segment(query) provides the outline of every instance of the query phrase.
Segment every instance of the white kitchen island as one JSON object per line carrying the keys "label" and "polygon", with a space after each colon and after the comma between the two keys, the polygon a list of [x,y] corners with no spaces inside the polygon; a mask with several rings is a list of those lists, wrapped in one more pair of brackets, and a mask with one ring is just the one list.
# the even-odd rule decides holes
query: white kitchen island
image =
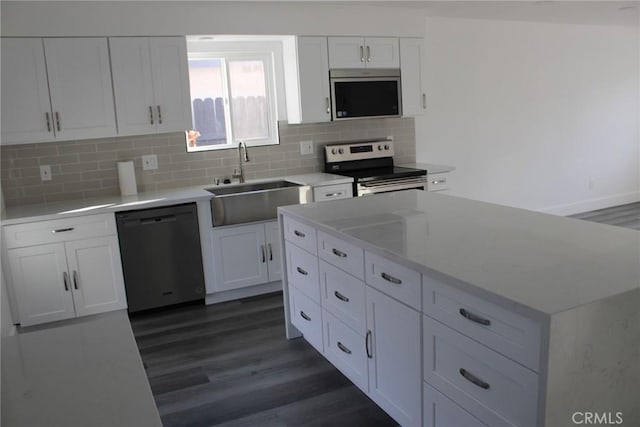
{"label": "white kitchen island", "polygon": [[367,197],[279,208],[283,238],[287,332],[290,339],[302,334],[311,344],[402,425],[449,426],[565,426],[595,418],[609,422],[623,421],[625,425],[640,425],[640,232],[421,191],[406,191]]}

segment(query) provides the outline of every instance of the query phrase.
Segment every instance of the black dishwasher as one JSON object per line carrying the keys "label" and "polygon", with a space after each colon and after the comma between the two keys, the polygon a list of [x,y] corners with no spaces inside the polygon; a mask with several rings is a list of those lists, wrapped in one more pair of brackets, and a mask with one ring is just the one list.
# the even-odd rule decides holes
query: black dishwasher
{"label": "black dishwasher", "polygon": [[196,203],[122,212],[116,214],[118,233],[129,313],[198,300],[204,300],[205,288]]}

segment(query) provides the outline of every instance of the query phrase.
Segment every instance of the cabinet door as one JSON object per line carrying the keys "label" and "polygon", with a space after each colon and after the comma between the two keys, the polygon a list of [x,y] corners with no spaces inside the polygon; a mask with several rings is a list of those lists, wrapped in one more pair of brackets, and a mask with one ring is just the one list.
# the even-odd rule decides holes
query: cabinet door
{"label": "cabinet door", "polygon": [[212,246],[214,262],[214,285],[215,291],[225,291],[269,282],[265,241],[264,224],[255,224],[245,226],[226,228],[213,228],[212,233]]}
{"label": "cabinet door", "polygon": [[367,286],[366,292],[367,312],[369,396],[401,425],[414,426],[421,425],[422,386],[421,381],[421,350],[420,342],[421,320],[418,312]]}
{"label": "cabinet door", "polygon": [[2,38],[0,48],[2,52],[1,71],[1,124],[1,140],[3,145],[49,141],[55,138],[52,119],[42,39],[36,38],[23,39],[19,38]]}
{"label": "cabinet door", "polygon": [[109,42],[118,128],[118,135],[150,133],[155,132],[155,106],[153,94],[153,86],[151,78],[151,62],[149,50],[149,40],[145,37],[127,37],[125,38],[110,38]]}
{"label": "cabinet door", "polygon": [[399,49],[399,45],[398,38],[392,37],[367,37],[365,40],[365,48],[366,68],[400,68]]}
{"label": "cabinet door", "polygon": [[46,38],[44,42],[46,62],[53,114],[53,125],[55,126],[57,138],[62,140],[115,136],[116,132],[115,115],[108,47],[106,38]]}
{"label": "cabinet door", "polygon": [[402,111],[404,116],[414,116],[423,114],[426,107],[426,92],[423,83],[423,78],[422,74],[424,67],[424,40],[421,38],[400,38],[400,65],[402,80]]}
{"label": "cabinet door", "polygon": [[301,118],[300,121],[304,123],[327,122],[331,120],[330,94],[329,79],[329,65],[327,41],[327,37],[298,37],[297,43],[298,55],[298,64]]}
{"label": "cabinet door", "polygon": [[8,251],[8,255],[21,325],[26,326],[75,317],[74,305],[69,277],[67,271],[66,255],[63,242],[54,244],[12,249]]}
{"label": "cabinet door", "polygon": [[269,282],[277,281],[282,279],[281,262],[281,255],[280,232],[279,226],[277,221],[264,224],[266,241],[267,258]]}
{"label": "cabinet door", "polygon": [[73,290],[73,298],[77,316],[82,316],[126,308],[126,301],[123,276],[117,239],[115,236],[81,240],[69,242],[65,244],[70,280]]}
{"label": "cabinet door", "polygon": [[364,68],[366,65],[365,39],[361,37],[328,37],[329,63],[329,68]]}
{"label": "cabinet door", "polygon": [[155,103],[154,112],[158,132],[185,131],[192,128],[188,71],[188,64],[186,46],[186,41],[184,37],[155,37],[149,39],[153,88]]}
{"label": "cabinet door", "polygon": [[430,386],[426,382],[423,385],[423,427],[450,427],[454,426],[465,427],[486,427],[486,425],[471,415],[455,403]]}

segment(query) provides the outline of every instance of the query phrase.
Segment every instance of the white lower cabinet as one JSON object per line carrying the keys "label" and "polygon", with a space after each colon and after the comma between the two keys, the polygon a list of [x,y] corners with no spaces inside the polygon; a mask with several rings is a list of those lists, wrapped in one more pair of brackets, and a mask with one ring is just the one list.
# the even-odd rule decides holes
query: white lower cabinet
{"label": "white lower cabinet", "polygon": [[423,427],[487,427],[487,425],[481,422],[452,401],[431,387],[427,383],[423,383]]}
{"label": "white lower cabinet", "polygon": [[290,287],[290,299],[291,321],[294,326],[303,334],[305,339],[315,348],[323,354],[322,313],[322,311],[319,305],[304,294],[294,287]]}
{"label": "white lower cabinet", "polygon": [[232,227],[213,228],[211,236],[214,264],[214,287],[217,292],[230,290],[267,283],[281,279],[279,240],[278,222],[270,222]]}
{"label": "white lower cabinet", "polygon": [[324,354],[326,358],[355,384],[367,394],[369,387],[369,383],[367,359],[367,354],[365,342],[365,337],[359,334],[355,331],[347,326],[330,313],[325,310],[323,312]]}
{"label": "white lower cabinet", "polygon": [[69,242],[10,249],[8,253],[13,285],[16,295],[21,326],[26,326],[125,308],[126,304],[124,284],[116,236],[107,237],[78,240]]}

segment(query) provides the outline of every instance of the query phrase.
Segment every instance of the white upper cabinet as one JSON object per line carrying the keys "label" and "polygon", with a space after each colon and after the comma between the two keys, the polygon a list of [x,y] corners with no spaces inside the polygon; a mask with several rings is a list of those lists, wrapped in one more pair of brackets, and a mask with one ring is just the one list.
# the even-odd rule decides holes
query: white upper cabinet
{"label": "white upper cabinet", "polygon": [[329,67],[327,37],[304,36],[292,38],[284,43],[284,60],[287,112],[288,123],[310,123],[327,122],[331,120],[330,92],[329,81]]}
{"label": "white upper cabinet", "polygon": [[400,38],[400,64],[402,83],[402,102],[403,106],[402,111],[404,116],[414,116],[423,114],[426,109],[426,90],[423,76],[425,56],[424,49],[424,39],[420,38]]}
{"label": "white upper cabinet", "polygon": [[329,55],[329,68],[399,68],[400,66],[398,38],[392,37],[328,37]]}
{"label": "white upper cabinet", "polygon": [[2,38],[2,144],[14,144],[115,136],[116,130],[108,48],[106,38],[51,38],[47,39],[33,38]]}
{"label": "white upper cabinet", "polygon": [[184,37],[116,37],[109,40],[119,135],[127,135],[186,130],[191,128],[191,115],[186,45]]}
{"label": "white upper cabinet", "polygon": [[54,139],[54,131],[52,127],[52,117],[42,39],[2,38],[0,49],[2,53],[1,70],[1,139],[3,144],[29,143],[46,141]]}
{"label": "white upper cabinet", "polygon": [[46,38],[44,42],[46,62],[56,139],[63,140],[115,136],[116,130],[113,94],[111,79],[108,47],[106,38]]}

